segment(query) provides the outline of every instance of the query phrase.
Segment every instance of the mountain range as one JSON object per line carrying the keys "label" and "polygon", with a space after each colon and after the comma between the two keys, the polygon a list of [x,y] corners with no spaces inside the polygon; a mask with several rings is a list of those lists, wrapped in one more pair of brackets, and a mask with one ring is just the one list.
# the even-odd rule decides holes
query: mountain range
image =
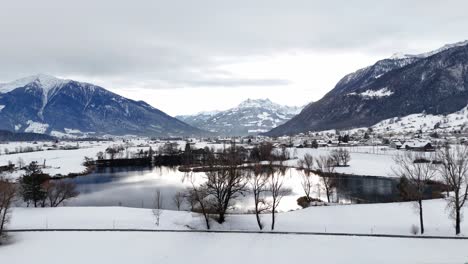
{"label": "mountain range", "polygon": [[92,84],[56,78],[52,76],[40,74],[13,81],[15,82],[0,84],[0,129],[18,132],[25,132],[44,133],[56,136],[79,134],[84,135],[139,135],[165,137],[170,136],[179,136],[200,135],[204,132],[168,115],[161,111],[142,101],[136,101],[122,97],[103,88]]}
{"label": "mountain range", "polygon": [[271,136],[278,136],[310,131],[318,131],[330,129],[347,129],[371,126],[383,120],[420,113],[431,115],[447,115],[458,111],[468,105],[468,41],[447,45],[435,51],[417,55],[397,55],[381,60],[370,66],[347,75],[340,80],[333,89],[321,99],[308,105],[302,112],[284,124],[277,127],[265,134]]}
{"label": "mountain range", "polygon": [[202,112],[195,115],[187,115],[177,116],[175,117],[193,126],[219,135],[232,136],[238,136],[253,135],[266,132],[279,125],[284,123],[299,113],[302,108],[298,107],[285,106],[277,104],[267,99],[247,99],[241,103],[236,107],[223,111]]}

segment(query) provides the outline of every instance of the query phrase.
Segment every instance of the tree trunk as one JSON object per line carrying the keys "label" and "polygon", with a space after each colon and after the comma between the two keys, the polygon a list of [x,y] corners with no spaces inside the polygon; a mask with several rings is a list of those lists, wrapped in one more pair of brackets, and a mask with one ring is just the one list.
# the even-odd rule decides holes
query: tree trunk
{"label": "tree trunk", "polygon": [[261,230],[263,229],[263,225],[262,225],[259,213],[258,204],[257,200],[255,203],[255,211],[257,223],[259,227],[260,231]]}
{"label": "tree trunk", "polygon": [[422,200],[420,200],[418,201],[419,205],[419,210],[420,226],[420,230],[421,234],[424,234],[424,230],[423,213]]}
{"label": "tree trunk", "polygon": [[272,217],[271,230],[274,230],[275,224],[275,209],[273,209],[272,212]]}
{"label": "tree trunk", "polygon": [[460,208],[457,203],[455,206],[456,214],[456,220],[455,218],[456,224],[456,228],[455,226],[456,231],[456,235],[459,235],[461,232],[460,223],[461,221]]}
{"label": "tree trunk", "polygon": [[218,219],[218,223],[222,224],[225,220],[225,214],[224,212],[220,212],[219,215]]}

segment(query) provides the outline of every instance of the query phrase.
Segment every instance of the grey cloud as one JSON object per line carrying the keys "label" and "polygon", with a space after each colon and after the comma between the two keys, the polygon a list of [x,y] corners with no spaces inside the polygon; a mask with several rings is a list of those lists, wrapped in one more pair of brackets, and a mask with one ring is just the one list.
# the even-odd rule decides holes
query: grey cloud
{"label": "grey cloud", "polygon": [[[93,1],[89,0],[77,1],[46,0],[17,1],[0,0],[0,80],[10,80],[25,75],[41,72],[63,76],[76,75],[104,78],[120,78],[150,84],[155,88],[212,86],[233,87],[244,85],[263,86],[288,84],[288,80],[252,80],[224,75],[216,69],[220,65],[219,57],[237,57],[239,62],[252,56],[267,55],[294,49],[335,53],[347,51],[388,55],[399,50],[406,51],[421,43],[433,42],[438,45],[442,42],[454,42],[467,38],[468,17],[465,13],[468,6],[468,2],[460,0],[449,0],[442,2],[433,0],[417,1],[390,0],[376,1],[315,1],[311,0],[285,1],[266,0],[248,1],[201,0],[197,1],[119,1],[111,0]],[[197,71],[205,75],[197,75]]]}

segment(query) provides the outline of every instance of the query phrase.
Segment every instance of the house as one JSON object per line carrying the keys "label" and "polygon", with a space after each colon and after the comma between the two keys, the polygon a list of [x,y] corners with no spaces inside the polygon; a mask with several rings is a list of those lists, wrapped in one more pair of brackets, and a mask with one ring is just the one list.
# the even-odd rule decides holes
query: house
{"label": "house", "polygon": [[401,149],[417,151],[435,151],[435,149],[430,141],[426,140],[407,140],[401,147]]}
{"label": "house", "polygon": [[401,148],[403,144],[398,140],[392,140],[390,143],[390,147],[395,149],[399,149]]}

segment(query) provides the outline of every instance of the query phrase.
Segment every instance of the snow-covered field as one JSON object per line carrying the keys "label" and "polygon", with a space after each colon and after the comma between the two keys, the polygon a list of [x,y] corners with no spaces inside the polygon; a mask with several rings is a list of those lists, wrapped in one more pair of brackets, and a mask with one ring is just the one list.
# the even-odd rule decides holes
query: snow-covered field
{"label": "snow-covered field", "polygon": [[[0,166],[5,165],[10,161],[16,164],[19,158],[23,159],[26,164],[36,160],[41,165],[45,163],[47,167],[44,172],[54,175],[60,174],[64,175],[83,172],[86,168],[82,165],[85,156],[95,158],[97,153],[105,150],[108,146],[116,144],[124,144],[121,142],[81,142],[80,149],[74,150],[47,150],[35,152],[4,155],[0,155]],[[355,147],[349,149],[351,153],[350,167],[340,167],[335,170],[338,172],[358,175],[381,176],[393,176],[392,167],[394,165],[393,156],[399,151],[385,147]],[[303,157],[305,153],[309,153],[316,157],[320,155],[328,155],[333,148],[319,148],[318,149],[306,148],[290,149],[291,157],[297,157],[286,162],[286,165],[296,166],[298,158]],[[20,143],[14,142],[12,143],[0,145],[0,148],[8,148],[13,151],[20,146],[37,146],[30,143]],[[196,148],[202,148],[206,146],[221,149],[223,144],[208,144],[205,142],[200,142],[195,145]],[[129,150],[144,149],[148,147],[136,147],[140,144],[147,144],[147,141],[141,140],[132,141],[133,146]],[[22,172],[18,172],[11,175],[16,178],[20,176]],[[180,141],[178,147],[183,148],[186,142]],[[155,149],[161,144],[159,143],[150,145]],[[76,145],[76,143],[70,143],[69,144]]]}
{"label": "snow-covered field", "polygon": [[[468,259],[468,240],[426,239],[375,237],[329,236],[277,234],[199,233],[141,232],[31,232],[11,233],[8,244],[0,247],[0,259],[1,263],[97,263],[203,263],[219,260],[223,263],[300,263],[307,262],[330,263],[466,263]],[[123,229],[130,228],[186,230],[193,229],[205,229],[200,215],[188,212],[164,211],[161,216],[161,225],[157,227],[151,210],[119,207],[63,207],[59,208],[15,208],[10,228],[72,228]],[[279,214],[276,231],[286,231],[335,232],[394,234],[411,235],[410,227],[418,222],[412,203],[395,203],[390,204],[356,205],[319,207]],[[453,235],[452,223],[444,211],[445,201],[441,200],[425,201],[427,235]],[[213,224],[214,230],[258,230],[253,215],[230,215],[226,223],[221,226]],[[466,235],[468,229],[468,222],[463,222],[462,229]],[[264,220],[268,231],[269,215],[264,215]],[[45,250],[44,243],[51,250]]]}
{"label": "snow-covered field", "polygon": [[[25,165],[33,161],[37,162],[41,165],[45,164],[46,168],[42,171],[51,175],[66,175],[70,173],[82,173],[87,168],[82,164],[85,157],[96,158],[96,154],[101,151],[104,152],[107,147],[114,145],[122,145],[125,143],[121,141],[82,142],[70,142],[64,141],[59,143],[59,147],[68,145],[73,146],[79,145],[80,149],[64,150],[47,150],[52,144],[51,142],[34,144],[31,142],[10,142],[7,144],[0,144],[0,148],[2,155],[0,155],[0,166],[6,165],[10,162],[17,164],[20,157],[23,161]],[[148,140],[140,139],[135,139],[130,142],[129,152],[134,152],[138,149],[148,149],[150,145],[154,150],[164,143],[152,143]],[[38,151],[25,153],[21,153],[5,155],[5,148],[11,152],[16,151],[21,148],[30,147],[41,147],[44,151]],[[205,142],[200,142],[194,146],[198,148],[209,147],[222,148],[223,144],[208,144]],[[16,178],[21,177],[22,171],[17,171],[9,176]],[[183,149],[185,145],[185,141],[178,141],[179,148]],[[144,145],[144,147],[137,147],[140,146]]]}
{"label": "snow-covered field", "polygon": [[[418,226],[418,216],[415,210],[414,203],[390,203],[386,204],[345,205],[314,207],[278,214],[275,231],[294,231],[344,233],[360,233],[369,234],[373,233],[405,235],[411,235],[411,227],[414,225]],[[155,219],[151,209],[143,209],[120,207],[60,207],[58,208],[15,208],[10,228],[15,229],[48,228],[94,228],[103,229],[116,228],[121,229],[132,228],[155,229],[205,229],[203,219],[197,214],[184,211],[164,211],[161,217],[160,226],[155,226]],[[424,207],[426,231],[426,235],[450,236],[454,234],[453,223],[446,212],[446,200],[432,200],[424,202]],[[248,230],[253,231],[258,230],[255,220],[255,216],[251,214],[243,214],[239,215],[229,215],[226,223],[222,225],[216,225],[213,221],[213,229],[222,230]],[[468,234],[468,221],[463,221],[462,226],[462,234]],[[266,214],[261,217],[268,228],[270,221],[270,215]]]}
{"label": "snow-covered field", "polygon": [[458,111],[447,115],[434,115],[422,113],[409,115],[402,117],[396,117],[384,120],[371,127],[375,130],[374,131],[382,133],[388,132],[399,133],[416,132],[420,130],[424,132],[430,131],[443,132],[451,132],[465,129],[468,125],[468,106],[467,106]]}
{"label": "snow-covered field", "polygon": [[[351,160],[348,167],[337,167],[335,171],[342,173],[353,174],[357,175],[378,176],[393,177],[395,176],[392,169],[394,166],[394,156],[398,153],[403,152],[403,150],[400,151],[386,147],[380,147],[365,146],[361,147],[355,147],[347,148],[350,152],[351,156]],[[296,166],[298,159],[303,157],[307,153],[308,153],[315,157],[322,155],[327,156],[335,148],[331,147],[326,148],[320,148],[316,149],[310,148],[304,148],[290,149],[291,157],[297,157],[297,159],[288,160],[286,164],[292,166]]]}
{"label": "snow-covered field", "polygon": [[45,233],[16,233],[12,239],[13,243],[0,248],[0,263],[45,263],[50,264],[59,263],[76,264],[91,263],[111,263],[115,264],[132,263],[175,263],[179,264],[194,263],[213,263],[217,262],[225,264],[254,263],[388,263],[466,263],[468,259],[468,241],[388,238],[286,235],[254,234],[219,234],[179,233],[91,232],[49,232]]}
{"label": "snow-covered field", "polygon": [[[100,151],[104,151],[109,145],[116,144],[115,142],[80,142],[80,149],[72,150],[46,150],[46,147],[42,148],[45,150],[26,153],[21,153],[6,155],[0,155],[0,166],[8,164],[8,162],[18,163],[18,159],[20,158],[27,164],[33,161],[37,161],[41,165],[45,163],[46,167],[43,171],[51,175],[61,174],[62,175],[66,175],[69,173],[78,173],[83,172],[86,168],[82,165],[85,156],[91,157],[95,158],[97,153]],[[31,146],[37,146],[30,143],[10,142],[12,143],[0,145],[0,148],[8,148],[11,152],[20,147]],[[12,177],[16,178],[20,176],[22,172],[13,173]],[[68,143],[74,147],[77,143]],[[66,145],[67,143],[62,144]]]}

